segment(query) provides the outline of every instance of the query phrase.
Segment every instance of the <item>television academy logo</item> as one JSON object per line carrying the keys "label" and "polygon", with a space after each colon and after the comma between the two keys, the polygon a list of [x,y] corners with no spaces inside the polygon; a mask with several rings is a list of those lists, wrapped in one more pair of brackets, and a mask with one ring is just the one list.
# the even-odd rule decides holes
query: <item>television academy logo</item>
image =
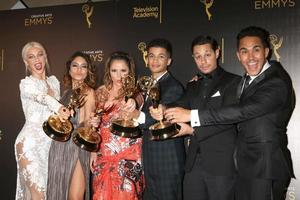
{"label": "television academy logo", "polygon": [[273,51],[277,61],[279,62],[281,57],[280,58],[280,53],[279,55],[278,50],[282,45],[283,41],[283,37],[280,37],[280,40],[275,34],[271,34],[269,37],[271,45],[273,46]]}
{"label": "television academy logo", "polygon": [[200,0],[201,3],[205,5],[205,10],[208,17],[209,22],[211,19],[212,21],[212,15],[210,11],[209,10],[212,6],[214,2],[214,0]]}
{"label": "television academy logo", "polygon": [[146,19],[144,18],[152,19],[150,18],[158,19],[160,24],[162,24],[163,16],[163,5],[162,1],[164,0],[159,0],[159,5],[155,4],[156,5],[151,4],[153,5],[133,6],[132,9],[132,18],[135,19]]}
{"label": "television academy logo", "polygon": [[86,21],[88,25],[88,28],[91,28],[92,22],[90,21],[90,17],[91,17],[93,13],[94,7],[87,4],[84,4],[82,7],[82,11],[85,15]]}

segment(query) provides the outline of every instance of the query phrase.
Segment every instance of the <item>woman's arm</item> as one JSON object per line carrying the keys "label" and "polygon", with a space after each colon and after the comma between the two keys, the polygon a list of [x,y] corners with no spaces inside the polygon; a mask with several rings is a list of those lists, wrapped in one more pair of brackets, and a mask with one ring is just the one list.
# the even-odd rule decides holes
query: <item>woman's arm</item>
{"label": "woman's arm", "polygon": [[27,78],[22,80],[21,81],[19,86],[20,90],[20,94],[21,98],[26,99],[28,99],[39,103],[46,106],[52,111],[58,113],[59,110],[63,105],[58,102],[59,101],[45,92],[46,93],[44,93],[40,91],[36,88],[36,83],[31,80],[29,79],[31,78]]}

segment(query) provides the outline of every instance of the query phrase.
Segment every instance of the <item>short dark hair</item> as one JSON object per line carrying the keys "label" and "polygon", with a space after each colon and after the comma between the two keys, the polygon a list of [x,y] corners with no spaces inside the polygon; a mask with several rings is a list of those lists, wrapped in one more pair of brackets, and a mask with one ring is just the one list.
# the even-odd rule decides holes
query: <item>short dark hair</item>
{"label": "short dark hair", "polygon": [[193,54],[193,50],[194,46],[199,45],[210,44],[212,48],[214,51],[218,49],[219,47],[218,43],[217,43],[216,39],[215,39],[210,36],[198,35],[200,36],[197,36],[192,42],[191,47],[191,51]]}
{"label": "short dark hair", "polygon": [[254,26],[250,26],[243,29],[238,33],[237,38],[237,48],[239,48],[239,44],[241,39],[248,36],[252,36],[260,38],[261,41],[264,47],[265,48],[269,48],[270,50],[270,38],[269,40],[270,33],[266,30],[260,27]]}
{"label": "short dark hair", "polygon": [[148,52],[151,47],[160,47],[166,49],[167,53],[168,53],[170,58],[172,58],[172,46],[170,42],[166,39],[161,38],[157,38],[152,40],[147,44],[147,50]]}

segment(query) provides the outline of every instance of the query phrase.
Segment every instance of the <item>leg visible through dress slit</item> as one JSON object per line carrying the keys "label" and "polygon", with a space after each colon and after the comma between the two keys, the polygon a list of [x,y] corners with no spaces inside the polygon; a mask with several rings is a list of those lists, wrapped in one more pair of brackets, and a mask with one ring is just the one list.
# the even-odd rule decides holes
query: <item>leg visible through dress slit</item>
{"label": "leg visible through dress slit", "polygon": [[80,162],[79,159],[78,159],[75,166],[71,180],[69,191],[69,199],[72,200],[77,200],[84,199],[85,187],[85,176]]}
{"label": "leg visible through dress slit", "polygon": [[24,154],[23,149],[23,141],[16,144],[17,159],[18,165],[18,176],[20,180],[19,181],[23,198],[21,199],[28,200],[44,200],[45,198],[45,188],[39,188],[38,185],[31,180],[31,173],[29,169],[28,168],[31,164],[32,166],[32,161],[29,161]]}

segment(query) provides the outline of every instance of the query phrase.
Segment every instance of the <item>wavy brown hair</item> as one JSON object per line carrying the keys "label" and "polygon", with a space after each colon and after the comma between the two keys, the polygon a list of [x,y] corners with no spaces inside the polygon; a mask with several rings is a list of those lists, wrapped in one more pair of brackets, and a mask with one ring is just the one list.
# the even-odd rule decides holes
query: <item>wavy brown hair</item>
{"label": "wavy brown hair", "polygon": [[72,86],[72,78],[69,73],[71,65],[71,64],[76,57],[80,57],[84,59],[87,63],[87,75],[84,81],[85,84],[94,89],[96,85],[95,68],[92,63],[90,56],[82,52],[78,51],[77,51],[70,57],[66,63],[66,70],[63,79],[64,87],[67,88],[71,88]]}
{"label": "wavy brown hair", "polygon": [[106,88],[109,90],[112,88],[112,79],[110,75],[110,68],[113,61],[118,60],[123,60],[127,65],[129,69],[129,76],[135,77],[135,64],[133,58],[126,53],[121,51],[117,51],[115,52],[114,52],[110,55],[105,64],[105,68],[103,81]]}

